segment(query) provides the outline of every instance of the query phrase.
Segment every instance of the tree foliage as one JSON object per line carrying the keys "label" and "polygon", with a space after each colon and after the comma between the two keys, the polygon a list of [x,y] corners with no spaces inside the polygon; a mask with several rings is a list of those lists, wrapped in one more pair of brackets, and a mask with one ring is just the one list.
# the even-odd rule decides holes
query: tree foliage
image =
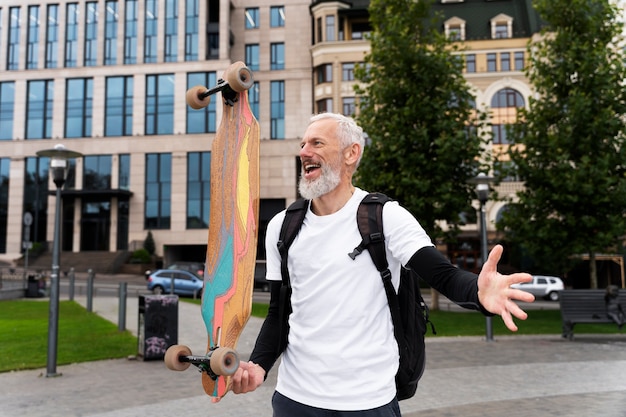
{"label": "tree foliage", "polygon": [[357,119],[371,141],[365,150],[363,160],[358,172],[357,183],[366,189],[383,192],[396,199],[414,214],[432,238],[445,236],[436,221],[445,220],[452,228],[452,234],[457,231],[460,213],[471,209],[470,203],[474,195],[473,187],[465,182],[479,171],[479,157],[484,142],[474,125],[483,121],[485,117],[474,110],[474,98],[463,76],[463,59],[455,53],[451,43],[441,32],[441,18],[431,16],[431,1],[395,0],[372,0],[369,8],[372,31],[370,35],[371,50],[365,58],[365,65],[358,66],[355,73],[361,87],[355,87],[360,101]]}
{"label": "tree foliage", "polygon": [[619,242],[625,231],[626,181],[624,166],[626,159],[625,133],[626,97],[624,91],[625,70],[623,50],[615,47],[621,36],[622,24],[615,19],[617,11],[608,0],[536,0],[533,4],[547,25],[538,41],[528,44],[530,58],[527,75],[537,94],[529,100],[529,108],[519,110],[517,124],[509,136],[513,144],[508,153],[515,171],[526,187],[509,206],[500,225],[507,229],[507,236],[524,248],[535,262],[554,273],[564,273],[570,265],[572,255],[587,253],[592,256],[592,287],[595,287],[593,254],[620,247]]}

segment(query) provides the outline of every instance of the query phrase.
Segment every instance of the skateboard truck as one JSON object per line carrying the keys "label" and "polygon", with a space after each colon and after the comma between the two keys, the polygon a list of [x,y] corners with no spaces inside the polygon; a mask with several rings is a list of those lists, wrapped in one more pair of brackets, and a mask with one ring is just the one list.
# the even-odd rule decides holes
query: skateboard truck
{"label": "skateboard truck", "polygon": [[252,73],[243,62],[238,62],[228,69],[218,81],[217,85],[207,89],[205,86],[196,86],[191,88],[187,91],[186,98],[188,105],[194,109],[200,109],[205,107],[209,104],[211,95],[221,92],[226,104],[233,106],[238,99],[238,94],[252,87],[254,83]]}
{"label": "skateboard truck", "polygon": [[226,104],[230,106],[234,106],[234,104],[237,100],[237,94],[230,86],[226,80],[220,78],[216,86],[211,87],[204,92],[198,94],[198,98],[202,100],[206,98],[219,92],[222,92],[222,96]]}
{"label": "skateboard truck", "polygon": [[212,380],[217,380],[218,376],[230,376],[234,374],[238,368],[240,360],[236,351],[232,349],[224,347],[219,347],[210,349],[205,356],[200,356],[192,355],[190,350],[187,346],[181,345],[172,345],[166,352],[164,360],[167,368],[176,371],[183,371],[189,368],[190,364],[196,366],[200,372],[205,372]]}

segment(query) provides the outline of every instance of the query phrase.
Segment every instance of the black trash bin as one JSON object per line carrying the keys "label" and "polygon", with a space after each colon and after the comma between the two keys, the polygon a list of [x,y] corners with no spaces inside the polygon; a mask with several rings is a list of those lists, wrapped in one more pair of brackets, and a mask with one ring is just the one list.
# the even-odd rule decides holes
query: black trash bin
{"label": "black trash bin", "polygon": [[138,326],[138,356],[144,360],[150,360],[163,359],[166,351],[170,346],[178,343],[178,295],[139,295]]}
{"label": "black trash bin", "polygon": [[39,290],[40,284],[38,279],[33,275],[29,275],[27,284],[26,297],[31,298],[35,298],[40,297],[40,293]]}

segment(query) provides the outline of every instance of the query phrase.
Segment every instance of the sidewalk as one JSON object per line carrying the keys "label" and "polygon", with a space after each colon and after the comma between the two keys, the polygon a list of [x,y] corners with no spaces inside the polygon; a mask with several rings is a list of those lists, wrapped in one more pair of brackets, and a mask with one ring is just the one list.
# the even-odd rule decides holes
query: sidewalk
{"label": "sidewalk", "polygon": [[[427,338],[427,367],[416,396],[400,403],[404,417],[442,417],[446,416],[481,417],[528,417],[551,416],[586,417],[626,417],[626,333],[612,336],[580,335],[570,342],[557,335],[531,337],[525,336],[495,335],[495,342],[487,342],[481,337]],[[0,374],[0,416],[145,416],[151,414],[197,416],[244,416],[271,417],[271,397],[275,383],[275,369],[259,391],[244,395],[229,394],[218,404],[212,404],[202,389],[200,375],[191,368],[185,372],[173,372],[166,369],[161,361],[119,359],[60,366],[56,369],[63,375],[55,378],[45,378],[45,369]],[[195,354],[202,354],[206,348],[206,334],[198,306],[180,300],[178,342],[189,346]],[[93,310],[114,323],[118,324],[118,299],[113,296],[98,296],[93,299]],[[251,351],[262,320],[251,318],[240,340],[239,351],[245,360]],[[126,328],[137,334],[138,297],[128,294]],[[85,296],[76,295],[76,301],[85,305]]]}

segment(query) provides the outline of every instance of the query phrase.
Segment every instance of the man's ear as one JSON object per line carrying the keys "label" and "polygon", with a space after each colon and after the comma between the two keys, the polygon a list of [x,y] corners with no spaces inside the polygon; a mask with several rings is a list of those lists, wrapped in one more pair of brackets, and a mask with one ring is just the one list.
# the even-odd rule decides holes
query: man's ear
{"label": "man's ear", "polygon": [[355,165],[362,151],[360,145],[357,143],[352,143],[352,144],[344,149],[344,159],[346,164],[349,165]]}

